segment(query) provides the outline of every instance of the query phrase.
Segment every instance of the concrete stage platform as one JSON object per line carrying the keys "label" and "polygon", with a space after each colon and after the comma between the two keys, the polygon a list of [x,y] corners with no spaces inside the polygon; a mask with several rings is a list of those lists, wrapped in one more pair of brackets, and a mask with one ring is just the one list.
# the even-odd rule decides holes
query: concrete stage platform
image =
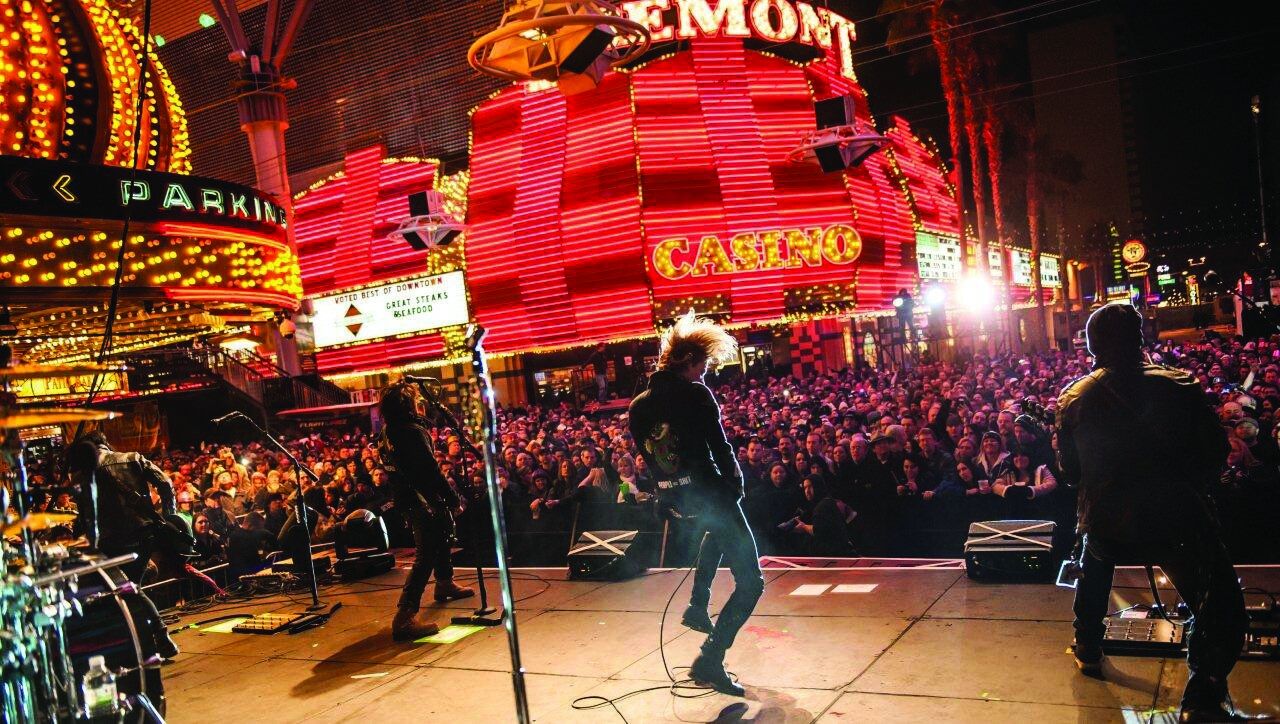
{"label": "concrete stage platform", "polygon": [[[663,690],[638,694],[616,703],[629,722],[1086,722],[1173,721],[1186,673],[1182,660],[1111,658],[1103,682],[1079,675],[1067,650],[1071,637],[1071,592],[1051,585],[978,583],[946,561],[922,568],[849,568],[834,561],[819,569],[798,569],[785,562],[766,561],[766,592],[725,662],[747,687],[746,700],[717,695],[682,700]],[[183,653],[163,670],[171,722],[297,722],[301,721],[430,722],[514,722],[506,636],[503,628],[487,629],[449,645],[392,643],[388,628],[405,570],[399,568],[378,578],[326,588],[321,599],[344,604],[326,626],[296,635],[261,636],[184,630],[174,636]],[[568,582],[565,569],[517,569],[518,622],[533,718],[541,723],[622,721],[610,707],[575,712],[570,702],[586,694],[612,697],[667,682],[658,648],[661,611],[685,571],[655,571],[627,582]],[[1240,662],[1230,680],[1237,703],[1254,711],[1280,714],[1280,662]],[[686,581],[672,604],[663,637],[671,666],[687,666],[704,637],[678,624],[689,591]],[[300,611],[309,600],[304,594],[226,605],[186,616],[184,625],[230,612]],[[1114,596],[1117,607],[1149,600],[1141,570],[1121,570]],[[1280,589],[1277,570],[1240,568],[1245,584]],[[426,609],[442,626],[471,600]],[[728,571],[722,569],[713,594],[713,612],[723,603],[731,586]]]}

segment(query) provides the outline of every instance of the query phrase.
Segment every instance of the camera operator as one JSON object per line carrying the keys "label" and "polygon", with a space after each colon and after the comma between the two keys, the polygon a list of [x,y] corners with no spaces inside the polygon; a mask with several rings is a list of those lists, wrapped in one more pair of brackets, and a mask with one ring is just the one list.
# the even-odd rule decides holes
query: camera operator
{"label": "camera operator", "polygon": [[474,589],[459,587],[453,581],[451,542],[454,537],[454,515],[461,511],[460,499],[441,472],[430,437],[431,422],[427,417],[425,400],[413,384],[401,382],[390,386],[383,391],[379,408],[386,423],[378,444],[381,457],[388,472],[396,508],[411,525],[415,546],[414,563],[405,583],[392,624],[392,635],[395,640],[412,640],[437,633],[437,625],[418,620],[421,599],[432,572],[436,575],[434,598],[438,603],[474,596]]}
{"label": "camera operator", "polygon": [[1160,565],[1194,615],[1187,638],[1189,676],[1181,704],[1181,722],[1246,720],[1230,707],[1227,680],[1241,649],[1247,621],[1242,593],[1205,495],[1206,486],[1216,478],[1227,452],[1226,437],[1199,384],[1184,372],[1146,362],[1142,350],[1142,316],[1128,303],[1111,303],[1093,312],[1086,325],[1088,351],[1095,359],[1093,372],[1068,385],[1060,395],[1057,418],[1060,463],[1066,482],[1079,485],[1078,528],[1084,535],[1081,575],[1075,599],[1075,658],[1083,673],[1095,675],[1101,673],[1101,643],[1116,561]]}

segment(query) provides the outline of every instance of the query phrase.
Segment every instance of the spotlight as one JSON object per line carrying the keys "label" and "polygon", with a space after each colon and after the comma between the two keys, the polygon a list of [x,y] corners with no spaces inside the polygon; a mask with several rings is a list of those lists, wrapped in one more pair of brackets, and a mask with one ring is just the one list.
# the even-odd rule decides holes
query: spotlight
{"label": "spotlight", "polygon": [[946,297],[946,290],[941,286],[931,286],[925,290],[925,300],[928,305],[933,308],[939,308],[944,304]]}
{"label": "spotlight", "polygon": [[979,276],[968,276],[961,281],[957,290],[957,296],[962,305],[974,313],[980,313],[994,308],[996,298],[995,291],[990,281],[983,279]]}

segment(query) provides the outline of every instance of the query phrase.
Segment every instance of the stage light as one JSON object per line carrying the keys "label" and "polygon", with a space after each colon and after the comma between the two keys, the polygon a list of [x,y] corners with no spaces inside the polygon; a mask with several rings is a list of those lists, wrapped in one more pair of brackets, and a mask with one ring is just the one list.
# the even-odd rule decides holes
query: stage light
{"label": "stage light", "polygon": [[944,288],[940,286],[931,286],[925,290],[925,300],[928,305],[935,308],[941,307],[944,303],[946,298],[946,293]]}
{"label": "stage light", "polygon": [[993,309],[995,304],[996,297],[995,290],[990,281],[977,276],[968,276],[961,281],[957,292],[957,296],[962,305],[972,312],[977,313]]}
{"label": "stage light", "polygon": [[904,306],[905,300],[900,296],[895,296],[892,301],[894,308],[900,308]]}

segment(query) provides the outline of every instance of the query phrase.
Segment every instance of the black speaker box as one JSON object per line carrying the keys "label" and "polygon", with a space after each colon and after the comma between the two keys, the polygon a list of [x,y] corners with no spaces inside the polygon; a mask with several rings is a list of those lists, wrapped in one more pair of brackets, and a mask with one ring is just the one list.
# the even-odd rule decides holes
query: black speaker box
{"label": "black speaker box", "polygon": [[570,547],[568,555],[569,579],[574,580],[622,580],[636,576],[648,569],[656,549],[657,533],[644,533],[634,530],[598,530],[581,532],[578,538]]}
{"label": "black speaker box", "polygon": [[575,73],[585,73],[615,39],[615,33],[596,25],[567,55],[562,56],[560,70]]}
{"label": "black speaker box", "polygon": [[393,570],[396,560],[391,552],[373,552],[368,554],[339,559],[334,566],[335,571],[344,580],[355,580],[373,576]]}
{"label": "black speaker box", "polygon": [[1052,521],[1032,520],[1002,520],[971,523],[964,549],[966,574],[973,579],[1040,580],[1052,577],[1056,572],[1056,557],[1053,550],[1053,536],[1055,525]]}

